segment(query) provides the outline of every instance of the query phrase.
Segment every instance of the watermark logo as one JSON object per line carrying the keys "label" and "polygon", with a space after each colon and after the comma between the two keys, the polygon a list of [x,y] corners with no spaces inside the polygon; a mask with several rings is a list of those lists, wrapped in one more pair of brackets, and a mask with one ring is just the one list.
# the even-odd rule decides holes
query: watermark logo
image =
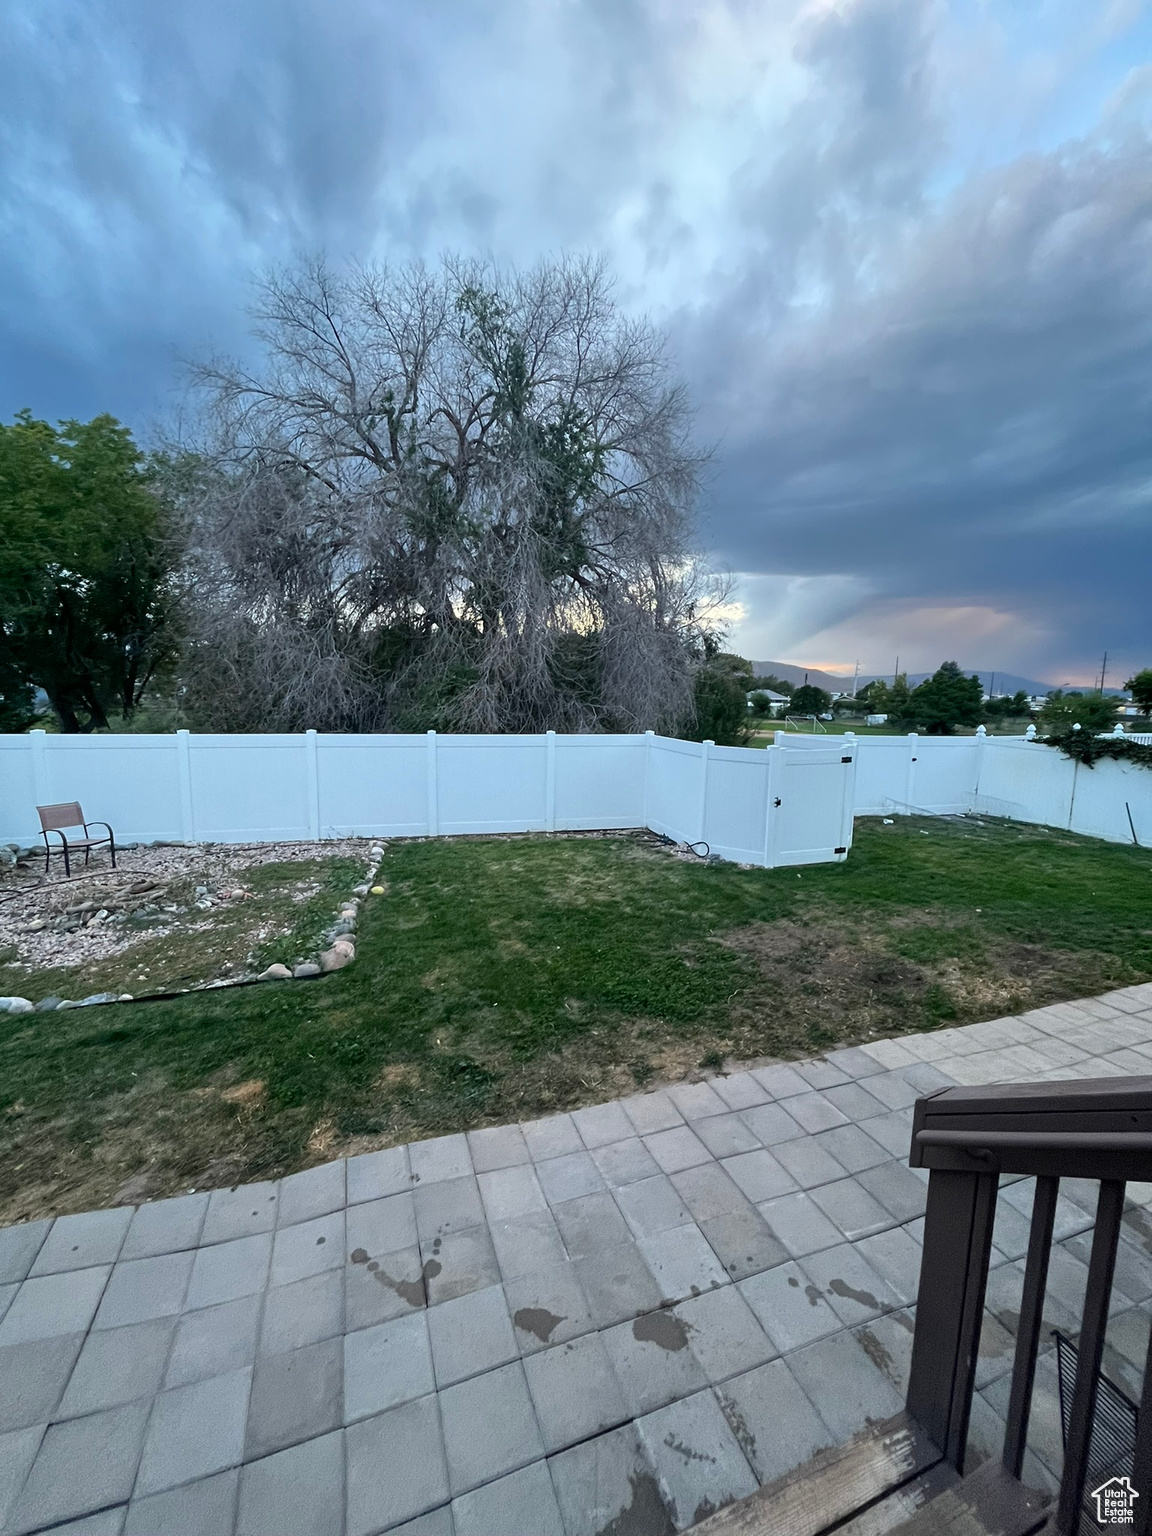
{"label": "watermark logo", "polygon": [[1112,1477],[1093,1491],[1090,1496],[1095,1501],[1097,1522],[1102,1525],[1118,1525],[1133,1524],[1135,1519],[1133,1505],[1139,1494],[1133,1487],[1129,1477]]}

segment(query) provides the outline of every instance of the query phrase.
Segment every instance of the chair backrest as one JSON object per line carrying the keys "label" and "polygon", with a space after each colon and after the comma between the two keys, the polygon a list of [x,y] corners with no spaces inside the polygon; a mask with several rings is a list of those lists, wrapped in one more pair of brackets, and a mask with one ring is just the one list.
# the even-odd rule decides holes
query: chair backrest
{"label": "chair backrest", "polygon": [[84,819],[80,802],[72,802],[37,807],[42,831],[54,830],[84,825]]}

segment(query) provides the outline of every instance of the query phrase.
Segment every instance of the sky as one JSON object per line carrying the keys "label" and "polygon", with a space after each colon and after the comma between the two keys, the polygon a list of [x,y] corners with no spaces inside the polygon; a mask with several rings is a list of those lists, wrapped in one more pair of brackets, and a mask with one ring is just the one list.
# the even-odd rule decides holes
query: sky
{"label": "sky", "polygon": [[419,0],[203,0],[179,7],[142,0],[0,0],[0,420],[25,406],[50,419],[112,411],[146,438],[181,409],[187,359],[246,350],[253,279],[269,265],[320,252],[335,264],[472,252],[523,265],[565,251],[603,253],[617,275],[619,303],[661,325],[696,405],[696,432],[712,450],[700,508],[702,545],[733,581],[731,646],[749,657],[866,672],[932,668],[945,658],[1056,682],[1089,682],[1109,651],[1109,683],[1152,661],[1152,0]]}

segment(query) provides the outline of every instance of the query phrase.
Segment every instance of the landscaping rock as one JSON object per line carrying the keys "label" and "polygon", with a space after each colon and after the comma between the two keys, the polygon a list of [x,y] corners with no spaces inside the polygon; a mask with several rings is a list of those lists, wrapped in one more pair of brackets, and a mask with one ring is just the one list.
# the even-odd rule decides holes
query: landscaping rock
{"label": "landscaping rock", "polygon": [[57,1005],[56,1011],[63,1011],[78,1008],[83,1005],[78,1001],[65,999]]}
{"label": "landscaping rock", "polygon": [[110,992],[100,992],[88,996],[81,1000],[79,1006],[89,1006],[118,1001],[120,995]]}
{"label": "landscaping rock", "polygon": [[273,963],[257,976],[257,980],[262,981],[292,979],[293,972],[287,966],[280,963]]}
{"label": "landscaping rock", "polygon": [[314,962],[305,962],[295,966],[291,972],[293,979],[307,979],[316,977],[321,974],[321,967]]}
{"label": "landscaping rock", "polygon": [[30,1000],[15,996],[0,997],[0,1013],[21,1014],[33,1011],[33,1005]]}
{"label": "landscaping rock", "polygon": [[334,935],[348,934],[354,932],[355,919],[341,917],[336,923],[333,928]]}
{"label": "landscaping rock", "polygon": [[55,1011],[61,1004],[63,1000],[57,996],[49,996],[38,1001],[35,1005],[35,1010],[41,1012]]}
{"label": "landscaping rock", "polygon": [[366,884],[362,884],[354,887],[354,894],[357,896],[366,896],[369,892],[369,886]]}
{"label": "landscaping rock", "polygon": [[325,974],[339,970],[351,962],[355,955],[345,947],[341,946],[324,951],[321,955],[319,964],[321,973]]}
{"label": "landscaping rock", "polygon": [[350,959],[355,957],[355,945],[353,940],[347,937],[343,937],[335,940],[331,946],[331,950],[346,952]]}

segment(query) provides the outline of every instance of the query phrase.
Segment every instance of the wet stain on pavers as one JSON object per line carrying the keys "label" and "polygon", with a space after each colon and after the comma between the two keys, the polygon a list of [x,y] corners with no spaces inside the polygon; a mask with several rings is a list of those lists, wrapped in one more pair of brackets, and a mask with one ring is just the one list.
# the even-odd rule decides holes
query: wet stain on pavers
{"label": "wet stain on pavers", "polygon": [[864,1352],[872,1362],[898,1391],[904,1391],[906,1383],[901,1380],[899,1370],[889,1350],[870,1329],[863,1329],[856,1336]]}
{"label": "wet stain on pavers", "polygon": [[[810,1282],[804,1286],[805,1294],[812,1308],[818,1306],[823,1297],[823,1293],[818,1286]],[[788,1276],[788,1284],[794,1288],[799,1288],[801,1283],[795,1276]]]}
{"label": "wet stain on pavers", "polygon": [[853,1288],[845,1281],[839,1278],[835,1278],[830,1281],[828,1289],[832,1293],[843,1299],[851,1299],[864,1306],[869,1307],[877,1311],[881,1310],[881,1305],[875,1296],[866,1291]]}
{"label": "wet stain on pavers", "polygon": [[559,1316],[542,1307],[525,1307],[516,1311],[513,1316],[515,1326],[534,1335],[543,1343],[548,1343],[556,1327],[567,1319],[563,1316]]}
{"label": "wet stain on pavers", "polygon": [[366,1250],[359,1248],[351,1251],[350,1258],[352,1263],[365,1265],[367,1270],[377,1282],[392,1290],[398,1297],[414,1308],[423,1308],[426,1304],[426,1282],[440,1274],[442,1267],[438,1261],[431,1259],[424,1264],[419,1277],[413,1280],[398,1279],[390,1274],[375,1260],[370,1259]]}
{"label": "wet stain on pavers", "polygon": [[633,1337],[640,1342],[652,1342],[668,1352],[677,1352],[686,1347],[691,1326],[670,1312],[658,1311],[641,1316],[633,1322],[632,1329]]}
{"label": "wet stain on pavers", "polygon": [[596,1532],[594,1536],[672,1536],[674,1527],[655,1478],[650,1472],[633,1472],[628,1475],[633,1494],[628,1505]]}
{"label": "wet stain on pavers", "polygon": [[707,1462],[716,1465],[716,1457],[708,1453],[698,1451],[678,1439],[674,1434],[670,1433],[664,1439],[664,1445],[682,1457],[686,1463],[699,1462]]}
{"label": "wet stain on pavers", "polygon": [[746,1421],[735,1400],[719,1391],[717,1394],[722,1411],[741,1449],[751,1464],[755,1466],[754,1459],[757,1443],[756,1436],[749,1428]]}

